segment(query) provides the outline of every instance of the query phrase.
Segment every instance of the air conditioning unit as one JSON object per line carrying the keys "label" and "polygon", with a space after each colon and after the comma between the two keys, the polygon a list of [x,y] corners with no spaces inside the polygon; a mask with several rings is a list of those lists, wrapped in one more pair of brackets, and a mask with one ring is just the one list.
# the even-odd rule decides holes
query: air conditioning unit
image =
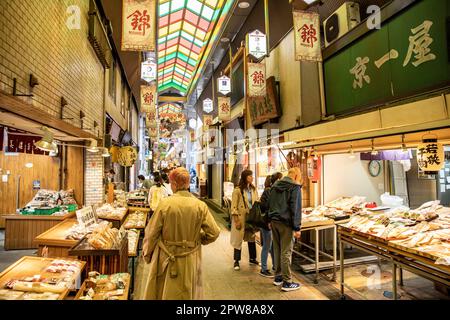
{"label": "air conditioning unit", "polygon": [[323,23],[324,27],[325,39],[325,47],[327,47],[332,43],[347,33],[361,22],[360,7],[358,3],[349,1],[345,3],[329,17]]}

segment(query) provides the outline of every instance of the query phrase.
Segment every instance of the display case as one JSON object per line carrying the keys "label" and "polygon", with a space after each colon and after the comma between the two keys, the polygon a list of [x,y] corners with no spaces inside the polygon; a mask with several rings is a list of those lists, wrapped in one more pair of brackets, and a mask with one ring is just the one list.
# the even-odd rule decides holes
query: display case
{"label": "display case", "polygon": [[66,239],[67,234],[72,227],[77,224],[77,219],[68,219],[61,222],[55,226],[43,233],[36,237],[34,242],[38,247],[38,256],[55,257],[69,257],[68,251],[75,245],[80,241],[78,240]]}

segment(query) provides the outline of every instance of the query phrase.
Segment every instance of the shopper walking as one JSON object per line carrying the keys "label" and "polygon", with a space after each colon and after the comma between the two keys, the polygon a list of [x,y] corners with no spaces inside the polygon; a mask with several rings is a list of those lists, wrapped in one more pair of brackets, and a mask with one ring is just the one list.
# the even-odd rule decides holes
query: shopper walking
{"label": "shopper walking", "polygon": [[242,243],[245,240],[248,244],[250,264],[259,265],[259,263],[256,259],[256,251],[255,234],[257,230],[253,228],[246,228],[246,217],[253,205],[258,199],[257,191],[253,183],[252,170],[244,170],[241,174],[240,180],[238,185],[234,190],[232,195],[231,212],[232,218],[230,242],[234,250],[234,269],[239,272],[240,266]]}
{"label": "shopper walking", "polygon": [[145,230],[145,236],[143,244],[143,257],[148,266],[149,270],[147,278],[138,280],[137,299],[144,300],[186,300],[203,299],[201,257],[201,246],[214,242],[220,234],[220,230],[206,204],[196,198],[188,192],[190,177],[188,171],[182,167],[171,172],[169,180],[175,195],[162,200],[156,211]]}
{"label": "shopper walking", "polygon": [[148,199],[149,204],[152,211],[155,212],[159,205],[162,199],[166,198],[169,196],[167,190],[163,184],[163,180],[162,179],[159,175],[154,178],[155,185],[150,188]]}
{"label": "shopper walking", "polygon": [[298,283],[292,282],[290,265],[291,261],[293,246],[293,236],[300,239],[301,211],[301,189],[302,177],[300,168],[291,168],[288,173],[288,176],[276,182],[272,187],[269,198],[269,217],[271,221],[273,240],[275,267],[275,274],[274,285],[282,285],[282,291],[292,291],[301,288]]}
{"label": "shopper walking", "polygon": [[[261,262],[261,268],[260,275],[266,277],[271,278],[275,276],[269,271],[267,262],[269,253],[271,254],[272,265],[274,265],[274,258],[272,240],[272,234],[270,224],[268,220],[267,226],[260,229],[261,239],[262,239]],[[272,186],[276,181],[280,180],[283,176],[280,172],[267,176],[265,183],[265,189],[261,197],[260,202],[260,207],[262,212],[267,218],[269,211],[269,201],[270,191]]]}

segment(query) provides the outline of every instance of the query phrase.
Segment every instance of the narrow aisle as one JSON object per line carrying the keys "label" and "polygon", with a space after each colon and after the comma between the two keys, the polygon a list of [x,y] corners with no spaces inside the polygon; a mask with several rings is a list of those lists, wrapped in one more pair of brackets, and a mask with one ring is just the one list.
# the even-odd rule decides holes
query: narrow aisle
{"label": "narrow aisle", "polygon": [[[325,300],[329,299],[315,288],[312,283],[308,283],[294,276],[294,280],[302,284],[301,290],[286,293],[281,291],[281,287],[274,286],[272,283],[273,279],[263,277],[259,275],[260,267],[256,266],[250,266],[248,262],[248,252],[246,242],[243,246],[242,258],[240,271],[234,271],[233,266],[233,251],[230,245],[230,233],[226,228],[222,227],[222,231],[217,241],[203,248],[204,298],[208,300]],[[257,245],[258,255],[258,261],[260,261],[260,247]],[[269,257],[269,268],[272,265]]]}

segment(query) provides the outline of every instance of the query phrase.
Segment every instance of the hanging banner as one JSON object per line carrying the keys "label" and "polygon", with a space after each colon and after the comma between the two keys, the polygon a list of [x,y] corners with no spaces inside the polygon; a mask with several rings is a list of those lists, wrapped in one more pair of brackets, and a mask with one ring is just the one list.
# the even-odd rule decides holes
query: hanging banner
{"label": "hanging banner", "polygon": [[257,59],[259,59],[263,57],[267,54],[267,48],[266,35],[258,30],[255,30],[247,35],[247,43],[248,53]]}
{"label": "hanging banner", "polygon": [[146,113],[146,127],[149,128],[155,128],[157,127],[156,116],[156,110],[151,112]]}
{"label": "hanging banner", "polygon": [[196,133],[193,129],[191,132],[190,130],[190,140],[191,142],[195,142],[196,140]]}
{"label": "hanging banner", "polygon": [[266,97],[266,71],[264,63],[248,63],[248,97]]}
{"label": "hanging banner", "polygon": [[156,7],[155,0],[123,0],[122,31],[122,40],[121,51],[155,51]]}
{"label": "hanging banner", "polygon": [[157,67],[156,63],[148,61],[146,61],[141,63],[141,77],[144,81],[149,82],[154,81],[156,78],[156,73]]}
{"label": "hanging banner", "polygon": [[150,138],[154,138],[153,139],[157,138],[158,134],[158,127],[156,126],[157,127],[152,127],[148,128]]}
{"label": "hanging banner", "polygon": [[295,59],[298,61],[311,61],[318,62],[322,61],[321,41],[320,34],[320,17],[317,13],[294,10],[293,12],[295,47]]}
{"label": "hanging banner", "polygon": [[211,115],[204,115],[203,118],[203,131],[207,131],[209,128],[209,126],[211,126],[213,122],[213,116]]}
{"label": "hanging banner", "polygon": [[221,76],[223,77],[218,78],[218,92],[223,93],[221,94],[226,95],[231,92],[231,82],[230,78],[226,76]]}
{"label": "hanging banner", "polygon": [[213,111],[214,107],[213,106],[213,101],[210,99],[208,98],[203,101],[203,110],[205,113],[209,113]]}
{"label": "hanging banner", "polygon": [[427,139],[422,141],[424,143],[419,144],[417,148],[417,160],[419,169],[425,172],[425,174],[435,174],[445,167],[444,149],[443,145],[436,140],[438,139]]}
{"label": "hanging banner", "polygon": [[231,118],[231,98],[229,97],[218,97],[218,106],[219,112],[218,114],[219,120],[224,121],[229,121]]}
{"label": "hanging banner", "polygon": [[156,91],[157,89],[155,84],[151,84],[153,85],[145,86],[146,85],[141,86],[141,112],[150,113],[155,112],[156,114]]}

